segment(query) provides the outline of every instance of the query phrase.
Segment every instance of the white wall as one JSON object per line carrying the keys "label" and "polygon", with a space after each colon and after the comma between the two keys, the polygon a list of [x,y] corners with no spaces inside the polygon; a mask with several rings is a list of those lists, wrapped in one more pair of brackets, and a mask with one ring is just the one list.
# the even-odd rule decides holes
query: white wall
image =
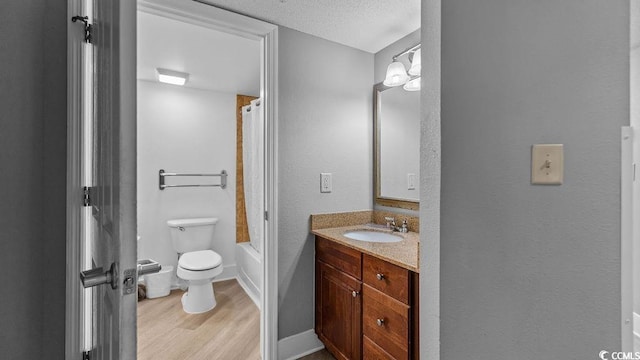
{"label": "white wall", "polygon": [[[281,27],[279,31],[279,182],[279,269],[279,339],[314,328],[314,239],[309,230],[309,216],[314,213],[370,209],[372,204],[372,117],[373,55],[293,30]],[[333,193],[320,194],[320,172],[333,172]]]}
{"label": "white wall", "polygon": [[[222,255],[224,267],[235,266],[235,183],[236,95],[181,87],[146,81],[138,81],[138,233],[141,238],[139,258],[151,258],[165,265],[177,265],[177,255],[172,245],[166,221],[170,219],[197,217],[218,217],[212,249]],[[158,187],[158,172],[161,168],[168,172],[217,173],[224,169],[229,173],[227,188],[171,188],[160,191]],[[219,183],[219,178],[168,178],[166,184],[191,183]]]}

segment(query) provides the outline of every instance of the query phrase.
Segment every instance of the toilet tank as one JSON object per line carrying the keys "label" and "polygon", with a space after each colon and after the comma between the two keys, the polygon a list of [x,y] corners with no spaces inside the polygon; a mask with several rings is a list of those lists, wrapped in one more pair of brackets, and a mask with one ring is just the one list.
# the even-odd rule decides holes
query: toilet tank
{"label": "toilet tank", "polygon": [[169,228],[174,249],[179,253],[184,253],[194,251],[210,249],[213,242],[213,235],[216,223],[218,222],[218,218],[193,218],[189,219],[176,219],[166,221]]}

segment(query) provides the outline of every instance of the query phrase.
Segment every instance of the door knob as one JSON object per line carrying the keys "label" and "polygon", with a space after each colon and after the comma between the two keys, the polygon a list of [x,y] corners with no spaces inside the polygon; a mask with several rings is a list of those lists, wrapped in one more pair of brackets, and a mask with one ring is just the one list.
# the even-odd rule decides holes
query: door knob
{"label": "door knob", "polygon": [[113,263],[108,271],[105,272],[102,267],[91,269],[80,272],[80,277],[84,288],[94,287],[95,286],[105,284],[110,284],[113,290],[118,287],[118,271],[117,264]]}

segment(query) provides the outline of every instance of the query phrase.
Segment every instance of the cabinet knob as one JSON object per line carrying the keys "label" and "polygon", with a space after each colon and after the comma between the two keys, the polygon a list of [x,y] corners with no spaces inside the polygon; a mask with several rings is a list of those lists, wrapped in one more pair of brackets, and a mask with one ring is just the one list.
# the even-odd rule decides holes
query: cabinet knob
{"label": "cabinet knob", "polygon": [[379,273],[377,274],[376,275],[377,279],[379,280],[383,280],[385,278],[384,274]]}
{"label": "cabinet knob", "polygon": [[382,326],[383,326],[385,322],[384,319],[377,319],[376,321],[377,325],[381,327]]}
{"label": "cabinet knob", "polygon": [[352,295],[354,298],[358,296],[359,294],[359,292],[354,290],[353,292],[352,290]]}

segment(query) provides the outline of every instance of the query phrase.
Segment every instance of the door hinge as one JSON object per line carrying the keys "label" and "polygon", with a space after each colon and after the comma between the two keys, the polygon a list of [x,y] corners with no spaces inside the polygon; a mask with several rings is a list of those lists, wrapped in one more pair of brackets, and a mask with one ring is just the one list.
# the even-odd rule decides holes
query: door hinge
{"label": "door hinge", "polygon": [[91,360],[91,351],[83,351],[82,356],[82,360]]}
{"label": "door hinge", "polygon": [[87,186],[83,187],[83,206],[85,207],[92,206],[91,197],[92,188],[90,187],[85,187]]}
{"label": "door hinge", "polygon": [[92,39],[92,31],[93,29],[92,24],[90,24],[88,20],[88,16],[73,16],[71,20],[75,23],[75,22],[80,21],[84,23],[84,33],[85,31],[84,39],[86,43],[91,43]]}
{"label": "door hinge", "polygon": [[268,211],[265,211],[264,214],[264,220],[267,221],[269,220],[268,213]]}

